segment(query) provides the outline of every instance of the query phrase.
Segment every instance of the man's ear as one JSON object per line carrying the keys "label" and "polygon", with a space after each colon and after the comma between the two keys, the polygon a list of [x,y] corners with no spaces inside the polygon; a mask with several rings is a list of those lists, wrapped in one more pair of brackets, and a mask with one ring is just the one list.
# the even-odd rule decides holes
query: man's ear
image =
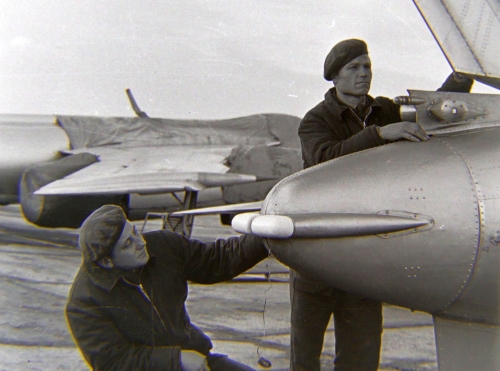
{"label": "man's ear", "polygon": [[99,260],[97,262],[98,265],[103,268],[110,269],[114,267],[112,260],[109,256],[102,258]]}

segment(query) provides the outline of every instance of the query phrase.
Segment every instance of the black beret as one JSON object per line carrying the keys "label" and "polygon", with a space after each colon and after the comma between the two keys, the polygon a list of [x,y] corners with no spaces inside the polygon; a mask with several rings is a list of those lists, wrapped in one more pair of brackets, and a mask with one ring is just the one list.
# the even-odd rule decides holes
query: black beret
{"label": "black beret", "polygon": [[121,207],[114,205],[105,205],[92,213],[83,223],[80,231],[79,240],[79,245],[82,251],[85,263],[95,262],[109,255],[120,237],[127,220],[126,215]]}
{"label": "black beret", "polygon": [[344,65],[361,55],[368,54],[367,44],[363,41],[358,39],[347,39],[336,44],[327,55],[324,65],[324,78],[328,81],[332,81],[332,79]]}

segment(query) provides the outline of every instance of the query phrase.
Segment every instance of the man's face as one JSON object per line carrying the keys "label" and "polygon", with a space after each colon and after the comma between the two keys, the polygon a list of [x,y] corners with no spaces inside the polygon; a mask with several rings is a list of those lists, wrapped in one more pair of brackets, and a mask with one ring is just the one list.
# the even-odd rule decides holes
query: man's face
{"label": "man's face", "polygon": [[371,62],[369,57],[367,54],[363,54],[350,61],[340,69],[338,73],[333,79],[333,81],[337,90],[346,95],[361,96],[368,94],[370,87],[372,77],[371,66]]}
{"label": "man's face", "polygon": [[141,234],[138,233],[134,225],[127,221],[120,237],[110,255],[114,267],[124,270],[132,270],[144,266],[150,258],[146,249],[145,250],[146,243]]}

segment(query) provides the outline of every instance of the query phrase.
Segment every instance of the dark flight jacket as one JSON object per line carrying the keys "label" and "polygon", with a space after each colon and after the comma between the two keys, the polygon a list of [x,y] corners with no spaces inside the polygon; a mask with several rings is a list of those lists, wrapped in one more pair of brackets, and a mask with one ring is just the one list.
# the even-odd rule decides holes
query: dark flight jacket
{"label": "dark flight jacket", "polygon": [[[385,144],[384,140],[378,136],[375,126],[383,126],[401,121],[400,112],[400,106],[393,103],[391,99],[384,97],[373,98],[367,94],[368,115],[363,123],[350,107],[338,100],[336,96],[335,88],[331,88],[325,95],[325,100],[310,110],[301,121],[298,132],[301,142],[303,159],[305,168],[345,155]],[[450,74],[443,84],[437,91],[466,93],[470,92],[473,83],[472,79],[465,77],[456,78],[454,74]],[[367,130],[363,130],[366,124]]]}
{"label": "dark flight jacket", "polygon": [[[368,114],[364,123],[354,112],[350,107],[340,102],[336,97],[335,88],[331,88],[325,95],[325,100],[309,111],[301,121],[298,132],[301,141],[304,164],[305,168],[342,156],[381,145],[386,142],[378,135],[375,126],[383,126],[401,121],[398,105],[394,104],[390,99],[383,97],[374,98],[367,95]],[[363,130],[366,124],[367,129]]]}
{"label": "dark flight jacket", "polygon": [[212,347],[210,339],[191,322],[185,307],[188,291],[187,281],[205,284],[227,281],[250,268],[268,256],[268,251],[259,238],[251,235],[231,238],[206,244],[165,231],[157,231],[144,234],[150,258],[139,274],[140,284],[129,283],[119,272],[100,268],[95,264],[82,265],[71,289],[66,309],[66,315],[74,338],[88,363],[96,370],[164,370],[181,371],[180,350],[195,350],[206,355]]}

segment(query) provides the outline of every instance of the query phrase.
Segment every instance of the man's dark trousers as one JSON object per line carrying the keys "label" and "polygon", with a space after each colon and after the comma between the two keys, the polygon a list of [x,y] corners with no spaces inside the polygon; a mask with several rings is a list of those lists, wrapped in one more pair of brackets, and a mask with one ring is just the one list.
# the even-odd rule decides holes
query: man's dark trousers
{"label": "man's dark trousers", "polygon": [[292,289],[291,296],[292,302],[291,325],[291,371],[320,371],[320,358],[323,346],[324,335],[330,319],[333,312],[336,344],[335,351],[334,371],[374,371],[378,370],[382,330],[382,304],[377,302],[354,295],[335,288],[326,295]]}

